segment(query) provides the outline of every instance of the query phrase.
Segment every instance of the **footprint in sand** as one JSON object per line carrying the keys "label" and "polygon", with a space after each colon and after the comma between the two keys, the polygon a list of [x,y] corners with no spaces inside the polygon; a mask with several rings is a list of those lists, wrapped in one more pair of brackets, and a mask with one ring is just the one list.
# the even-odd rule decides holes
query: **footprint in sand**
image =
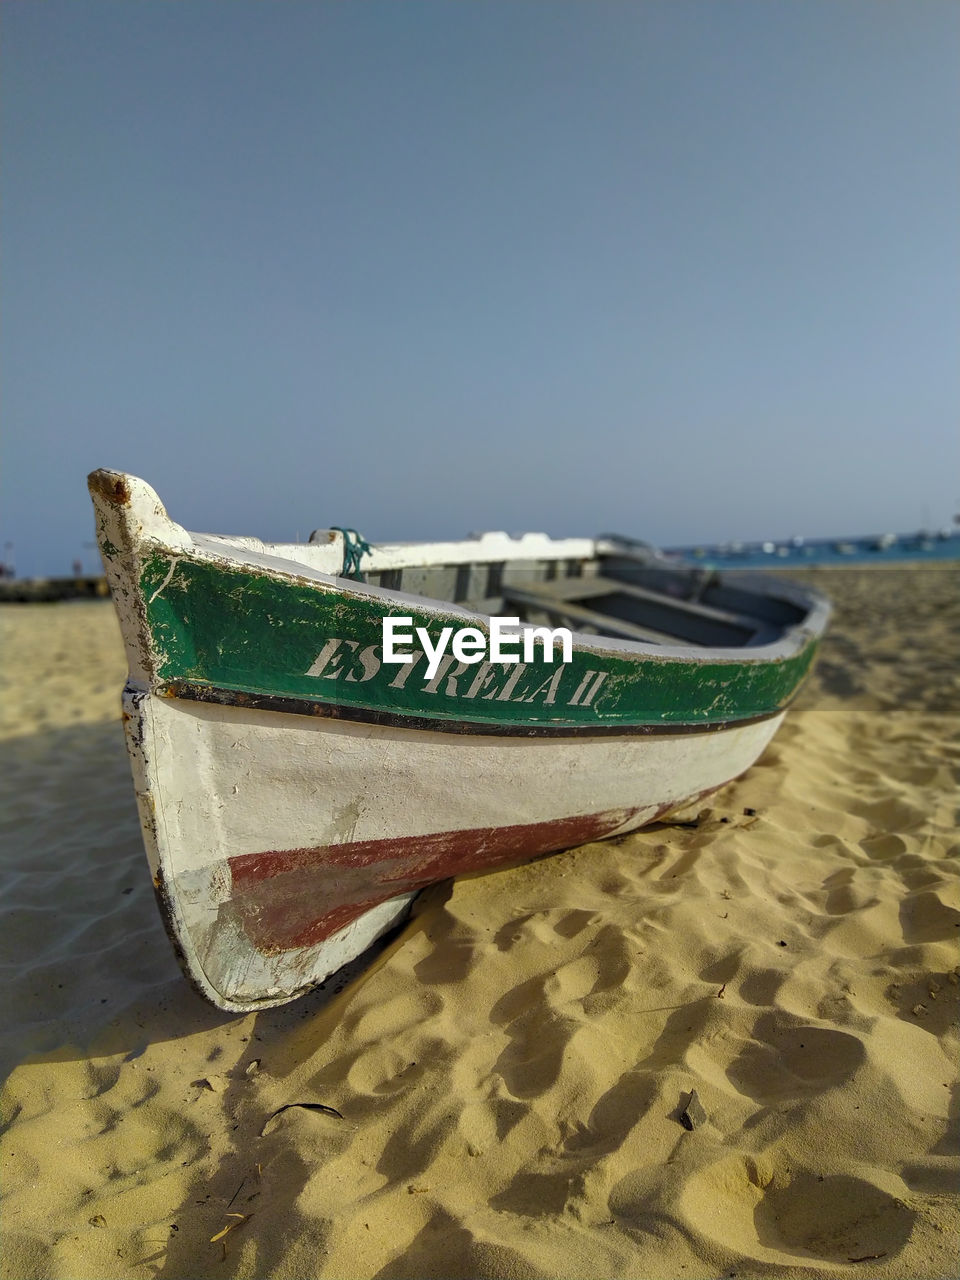
{"label": "footprint in sand", "polygon": [[590,997],[621,988],[631,971],[631,955],[622,929],[614,925],[606,925],[598,930],[580,957],[558,968],[547,981],[544,988],[545,992],[555,1004],[586,1001]]}
{"label": "footprint in sand", "polygon": [[898,857],[907,851],[907,844],[898,834],[878,834],[866,837],[859,842],[860,848],[872,859],[879,861],[885,861]]}
{"label": "footprint in sand", "polygon": [[410,1028],[417,1027],[439,1014],[445,1003],[435,992],[422,987],[399,991],[390,998],[370,1006],[361,1006],[357,1013],[344,1020],[344,1029],[350,1031],[360,1042],[373,1043],[389,1037],[394,1037]]}
{"label": "footprint in sand", "polygon": [[751,944],[739,949],[700,971],[698,975],[701,980],[724,987],[741,977],[736,989],[738,997],[754,1005],[769,1008],[774,1002],[778,991],[790,975],[790,970],[764,964],[768,947]]}
{"label": "footprint in sand", "polygon": [[434,1020],[444,1007],[444,1000],[429,987],[414,987],[384,995],[382,1002],[369,1003],[357,1000],[359,1007],[347,1013],[340,1024],[344,1034],[337,1043],[353,1046],[349,1051],[329,1056],[320,1070],[311,1078],[310,1087],[320,1096],[332,1095],[346,1084],[354,1095],[359,1111],[365,1113],[368,1108],[378,1111],[390,1095],[405,1093],[423,1074],[428,1052],[436,1070],[450,1055],[444,1051],[441,1037],[436,1034]]}
{"label": "footprint in sand", "polygon": [[436,1163],[456,1124],[459,1109],[456,1100],[448,1093],[433,1099],[422,1111],[416,1111],[398,1124],[390,1133],[376,1163],[376,1171],[392,1182],[400,1182],[421,1176]]}
{"label": "footprint in sand", "polygon": [[537,1003],[509,1023],[506,1030],[511,1039],[492,1069],[501,1076],[507,1088],[515,1098],[533,1098],[545,1093],[558,1079],[566,1047],[581,1024],[578,1019],[557,1013],[545,1004]]}
{"label": "footprint in sand", "polygon": [[816,905],[819,897],[824,912],[831,916],[846,916],[854,912],[876,905],[879,900],[875,895],[867,895],[862,886],[861,879],[854,868],[847,867],[839,870],[826,877],[822,883],[822,890],[826,890],[826,894],[809,893],[802,895]]}
{"label": "footprint in sand", "polygon": [[598,918],[597,912],[587,910],[577,909],[567,912],[554,926],[554,931],[563,938],[571,939],[582,931]]}
{"label": "footprint in sand", "polygon": [[527,1098],[539,1096],[551,1087],[559,1076],[565,1052],[571,1040],[581,1028],[589,1027],[589,1019],[602,1008],[609,992],[619,989],[629,974],[631,966],[629,951],[621,930],[608,925],[578,958],[560,966],[553,972],[521,983],[498,1001],[491,1012],[491,1022],[506,1029],[510,1042],[500,1055],[494,1067],[514,1097]]}
{"label": "footprint in sand", "polygon": [[[366,1046],[352,1058],[344,1076],[346,1082],[358,1099],[382,1100],[406,1093],[418,1083],[426,1070],[419,1058],[419,1049],[412,1047],[407,1054],[398,1053],[387,1041]],[[432,1066],[436,1069],[440,1066],[439,1057],[434,1049]]]}
{"label": "footprint in sand", "polygon": [[477,943],[470,937],[445,937],[439,940],[435,939],[435,947],[432,952],[414,965],[414,972],[419,982],[440,985],[449,985],[462,981],[473,969],[476,963]]}
{"label": "footprint in sand", "polygon": [[429,1050],[434,1069],[439,1069],[442,1060],[453,1054],[441,1051],[442,1038],[432,1031],[431,1024],[444,1008],[444,1001],[431,989],[421,987],[394,995],[383,1002],[361,1010],[350,1028],[352,1043],[360,1045],[359,1050],[330,1063],[322,1075],[327,1084],[344,1079],[359,1097],[375,1097],[405,1091],[420,1075],[425,1054]]}
{"label": "footprint in sand", "polygon": [[834,1265],[896,1256],[909,1239],[917,1216],[906,1204],[871,1181],[845,1175],[823,1176],[804,1168],[779,1167],[768,1157],[738,1157],[718,1162],[692,1176],[681,1195],[680,1212],[692,1228],[704,1237],[766,1264],[795,1265],[799,1259]]}
{"label": "footprint in sand", "polygon": [[960,936],[960,911],[946,903],[940,894],[932,890],[913,892],[900,903],[900,920],[904,941],[909,944],[943,941],[956,941]]}
{"label": "footprint in sand", "polygon": [[467,1145],[468,1155],[477,1157],[495,1149],[519,1123],[528,1118],[531,1109],[515,1099],[493,1095],[477,1102],[470,1103],[461,1110],[458,1117],[458,1128]]}
{"label": "footprint in sand", "polygon": [[507,952],[524,939],[525,926],[535,918],[536,913],[531,912],[517,917],[506,922],[496,933],[493,940],[499,952]]}
{"label": "footprint in sand", "polygon": [[801,1099],[846,1082],[864,1061],[866,1054],[863,1044],[856,1036],[835,1029],[799,1024],[788,1024],[775,1014],[765,1014],[759,1018],[753,1029],[753,1038],[727,1068],[727,1077],[741,1093],[761,1104],[771,1104]]}
{"label": "footprint in sand", "polygon": [[787,971],[767,967],[749,973],[740,984],[738,991],[739,997],[753,1005],[768,1008],[774,1004],[778,991],[791,974]]}
{"label": "footprint in sand", "polygon": [[553,1008],[560,1008],[567,1005],[579,1003],[596,988],[599,980],[600,956],[583,955],[577,959],[562,965],[554,972],[547,977],[543,985],[544,994]]}
{"label": "footprint in sand", "polygon": [[519,1172],[505,1190],[491,1198],[490,1205],[493,1209],[518,1215],[524,1218],[534,1218],[562,1214],[571,1193],[572,1172],[568,1171],[559,1173]]}
{"label": "footprint in sand", "polygon": [[811,1254],[826,1261],[841,1263],[878,1256],[890,1257],[900,1251],[910,1236],[917,1214],[902,1202],[868,1181],[845,1175],[822,1177],[806,1171],[793,1175],[788,1185],[770,1187],[753,1211],[758,1240],[769,1248]]}
{"label": "footprint in sand", "polygon": [[867,803],[850,803],[850,812],[866,820],[874,828],[891,832],[911,831],[926,826],[929,816],[926,810],[895,795],[891,795],[881,800]]}

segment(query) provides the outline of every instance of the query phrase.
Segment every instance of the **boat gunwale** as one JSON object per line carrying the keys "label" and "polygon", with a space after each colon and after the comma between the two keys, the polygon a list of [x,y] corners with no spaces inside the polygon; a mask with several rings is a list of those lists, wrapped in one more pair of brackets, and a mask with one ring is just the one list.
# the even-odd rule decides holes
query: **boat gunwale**
{"label": "boat gunwale", "polygon": [[[761,645],[706,646],[683,644],[661,644],[593,634],[571,629],[574,647],[584,652],[641,657],[646,660],[673,660],[681,662],[772,662],[792,657],[824,633],[831,611],[830,603],[820,592],[767,576],[760,589],[746,574],[717,574],[719,583],[741,588],[757,595],[781,599],[807,611],[805,617],[785,627],[778,639]],[[233,546],[225,539],[213,545],[205,542],[206,535],[195,535],[185,530],[193,545],[195,559],[213,565],[258,569],[276,577],[331,587],[345,595],[396,606],[411,606],[440,620],[453,619],[488,625],[491,616],[450,601],[377,586],[323,571],[296,561],[264,554],[242,545]],[[186,558],[184,550],[171,548],[155,537],[145,537],[140,544],[154,553],[162,551],[178,559]],[[682,572],[697,572],[690,567],[651,563],[646,556],[629,557],[629,550],[610,543],[617,554],[636,559],[638,564]],[[665,600],[682,608],[683,601],[665,596]],[[398,612],[395,607],[383,610],[385,615]],[[534,624],[521,624],[520,631]]]}
{"label": "boat gunwale", "polygon": [[[628,538],[602,537],[556,540],[535,532],[515,539],[502,533],[489,533],[457,543],[382,543],[370,553],[370,571],[375,571],[379,552],[419,549],[419,567],[450,561],[425,558],[431,549],[484,549],[488,556],[465,557],[462,563],[510,563],[496,548],[514,549],[514,560],[545,559],[570,559],[570,543],[581,545],[590,558],[613,554],[643,566],[715,576],[715,580],[757,595],[782,599],[805,611],[804,617],[786,627],[776,640],[760,645],[715,646],[653,643],[571,630],[575,648],[583,652],[663,662],[753,664],[778,662],[794,657],[822,637],[832,612],[829,600],[814,589],[764,574],[759,583],[745,571],[730,573],[672,564],[657,552]],[[211,565],[247,567],[302,584],[321,584],[353,597],[391,605],[412,606],[439,619],[449,618],[488,625],[491,616],[445,600],[375,586],[280,555],[269,554],[272,548],[290,551],[313,546],[342,561],[343,533],[329,530],[330,542],[326,548],[317,543],[264,543],[260,539],[190,532],[171,518],[151,485],[128,473],[99,468],[88,475],[88,484],[95,506],[111,508],[129,544],[124,550],[142,560],[149,554],[164,553],[177,560],[190,556]],[[137,583],[133,586],[141,607],[148,605]],[[417,567],[392,564],[381,568]],[[118,609],[123,624],[125,609]]]}

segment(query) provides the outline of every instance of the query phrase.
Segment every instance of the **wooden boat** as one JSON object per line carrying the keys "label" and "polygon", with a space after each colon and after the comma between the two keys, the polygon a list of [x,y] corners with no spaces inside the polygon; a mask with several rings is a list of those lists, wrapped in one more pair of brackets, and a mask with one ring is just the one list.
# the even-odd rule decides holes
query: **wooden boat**
{"label": "wooden boat", "polygon": [[[419,889],[455,874],[492,868],[638,828],[720,787],[746,770],[764,750],[808,670],[830,609],[822,598],[793,584],[681,566],[628,539],[486,534],[459,543],[365,545],[349,532],[325,529],[305,544],[265,544],[254,538],[191,534],[171,520],[152,489],[136,477],[100,469],[89,476],[99,543],[130,662],[123,714],[145,844],[165,922],[191,981],[218,1007],[239,1012],[289,1001],[339,969],[401,920]],[[421,649],[405,666],[383,662],[382,618],[406,616],[433,638],[445,627],[474,626],[487,635],[493,616],[572,630],[571,660],[501,663],[444,656],[430,679]]]}

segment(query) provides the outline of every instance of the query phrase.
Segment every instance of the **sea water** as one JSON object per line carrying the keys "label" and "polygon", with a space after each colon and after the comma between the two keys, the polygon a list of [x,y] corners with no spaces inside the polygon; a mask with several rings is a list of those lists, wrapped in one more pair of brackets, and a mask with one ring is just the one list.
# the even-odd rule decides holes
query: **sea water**
{"label": "sea water", "polygon": [[794,539],[778,542],[709,545],[669,548],[669,554],[679,556],[686,562],[711,567],[773,568],[778,566],[888,564],[910,561],[948,561],[960,559],[960,530],[953,532],[892,534],[822,539]]}

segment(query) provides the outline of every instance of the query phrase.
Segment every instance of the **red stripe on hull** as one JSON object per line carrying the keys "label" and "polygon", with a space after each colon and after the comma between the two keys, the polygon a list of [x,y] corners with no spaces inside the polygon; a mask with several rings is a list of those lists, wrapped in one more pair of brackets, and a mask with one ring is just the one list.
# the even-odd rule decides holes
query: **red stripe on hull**
{"label": "red stripe on hull", "polygon": [[[319,943],[381,902],[457,875],[520,863],[536,856],[603,838],[631,822],[642,810],[627,808],[539,823],[443,832],[434,834],[233,856],[229,860],[234,892],[230,904],[220,910],[234,913],[251,942],[265,954]],[[671,806],[666,806],[649,817],[652,822]]]}

